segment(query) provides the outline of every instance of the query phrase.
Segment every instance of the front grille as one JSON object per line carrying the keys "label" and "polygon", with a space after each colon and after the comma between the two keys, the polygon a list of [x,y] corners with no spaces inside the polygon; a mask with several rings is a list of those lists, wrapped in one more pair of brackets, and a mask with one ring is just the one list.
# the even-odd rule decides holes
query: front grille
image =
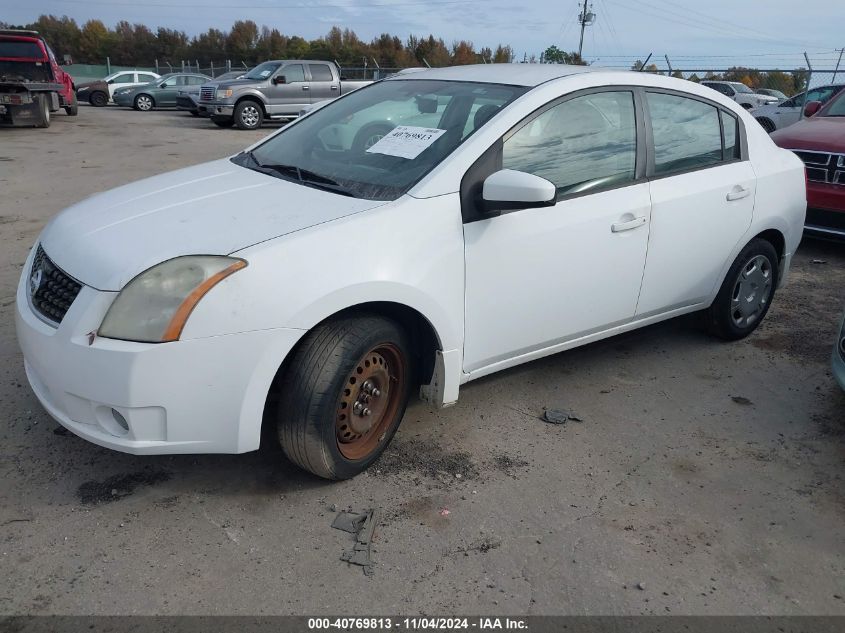
{"label": "front grille", "polygon": [[841,154],[806,150],[793,150],[796,155],[805,163],[807,171],[807,177],[809,181],[831,184],[845,185],[845,154]]}
{"label": "front grille", "polygon": [[206,86],[200,88],[200,99],[204,101],[213,101],[215,94],[215,87],[204,87]]}
{"label": "front grille", "polygon": [[61,323],[67,311],[81,290],[82,285],[55,266],[39,244],[32,266],[28,285],[30,300],[35,311],[47,319],[57,324]]}

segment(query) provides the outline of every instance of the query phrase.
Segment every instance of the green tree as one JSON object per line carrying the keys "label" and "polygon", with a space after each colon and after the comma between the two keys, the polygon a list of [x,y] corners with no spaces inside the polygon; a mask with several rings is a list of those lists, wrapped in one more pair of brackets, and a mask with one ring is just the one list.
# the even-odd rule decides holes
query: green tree
{"label": "green tree", "polygon": [[79,62],[86,63],[104,63],[107,56],[111,53],[114,40],[113,35],[100,20],[89,20],[83,25],[80,35],[78,47]]}
{"label": "green tree", "polygon": [[510,63],[513,61],[514,55],[513,49],[508,45],[498,44],[493,55],[493,63]]}

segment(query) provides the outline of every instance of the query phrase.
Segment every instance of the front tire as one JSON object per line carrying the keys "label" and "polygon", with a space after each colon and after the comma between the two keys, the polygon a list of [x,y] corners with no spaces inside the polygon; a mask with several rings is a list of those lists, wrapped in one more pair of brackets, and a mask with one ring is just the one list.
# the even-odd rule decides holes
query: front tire
{"label": "front tire", "polygon": [[264,117],[262,106],[254,100],[247,99],[240,102],[236,105],[233,114],[236,127],[242,130],[254,130],[260,128],[263,123]]}
{"label": "front tire", "polygon": [[355,136],[351,145],[351,149],[353,153],[363,153],[380,140],[392,130],[393,126],[386,124],[375,123],[364,127]]}
{"label": "front tire", "polygon": [[66,106],[64,108],[68,116],[78,116],[78,101],[76,93],[72,91],[71,95],[71,99],[70,103]]}
{"label": "front tire", "polygon": [[153,109],[155,104],[153,99],[150,95],[144,94],[140,94],[135,97],[133,105],[134,109],[140,111],[149,111]]}
{"label": "front tire", "polygon": [[94,91],[89,97],[89,102],[92,106],[99,107],[106,107],[109,98],[107,94],[101,91]]}
{"label": "front tire", "polygon": [[776,250],[770,242],[756,237],[741,251],[731,266],[713,303],[706,313],[708,329],[715,335],[727,340],[736,340],[746,337],[757,328],[769,310],[778,282],[778,258]]}
{"label": "front tire", "polygon": [[298,346],[284,375],[277,416],[278,439],[288,458],[303,469],[323,478],[333,480],[348,479],[362,472],[379,457],[394,435],[404,414],[412,385],[410,344],[406,333],[394,322],[375,315],[353,315],[326,322],[310,332]]}

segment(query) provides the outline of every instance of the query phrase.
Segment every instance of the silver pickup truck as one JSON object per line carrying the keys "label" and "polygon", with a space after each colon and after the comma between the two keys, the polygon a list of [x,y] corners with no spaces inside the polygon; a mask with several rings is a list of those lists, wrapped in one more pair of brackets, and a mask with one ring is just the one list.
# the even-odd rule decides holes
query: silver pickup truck
{"label": "silver pickup truck", "polygon": [[342,81],[337,66],[331,62],[304,60],[276,60],[261,63],[240,79],[206,83],[201,87],[198,104],[199,114],[208,114],[216,125],[223,127],[235,126],[247,130],[259,128],[266,119],[288,119],[297,117],[302,109],[310,104],[332,99],[369,84],[369,81]]}

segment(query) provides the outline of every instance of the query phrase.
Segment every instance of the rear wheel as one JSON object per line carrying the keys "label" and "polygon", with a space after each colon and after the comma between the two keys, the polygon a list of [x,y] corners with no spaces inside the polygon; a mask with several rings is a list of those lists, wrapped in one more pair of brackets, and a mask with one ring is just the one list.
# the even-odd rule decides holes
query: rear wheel
{"label": "rear wheel", "polygon": [[395,322],[373,315],[357,315],[330,321],[311,331],[298,347],[284,376],[277,416],[279,442],[289,459],[305,470],[327,479],[348,479],[360,473],[379,457],[394,435],[403,416],[410,395],[411,379],[410,343],[404,331]]}
{"label": "rear wheel", "polygon": [[35,93],[35,102],[37,105],[37,109],[35,122],[35,126],[41,128],[48,128],[50,125],[50,96],[44,93]]}
{"label": "rear wheel", "polygon": [[770,242],[756,237],[740,252],[728,272],[717,296],[707,313],[707,323],[711,332],[720,337],[729,340],[735,340],[743,338],[755,330],[768,312],[778,281],[778,261],[777,252]]}
{"label": "rear wheel", "polygon": [[99,107],[103,107],[107,105],[108,101],[108,95],[101,91],[96,91],[91,93],[89,97],[89,102],[92,106]]}
{"label": "rear wheel", "polygon": [[264,117],[263,110],[260,104],[252,100],[244,100],[236,105],[233,113],[235,125],[240,129],[245,130],[252,130],[260,128],[263,122]]}
{"label": "rear wheel", "polygon": [[154,101],[152,97],[146,94],[140,94],[135,97],[134,102],[134,109],[141,111],[149,111],[153,109],[154,105]]}
{"label": "rear wheel", "polygon": [[69,104],[63,107],[68,115],[71,116],[78,116],[78,101],[76,93],[72,91],[71,96],[71,100]]}
{"label": "rear wheel", "polygon": [[227,128],[232,126],[234,122],[233,117],[211,117],[212,122],[219,127]]}
{"label": "rear wheel", "polygon": [[394,128],[386,124],[374,124],[365,127],[358,132],[353,140],[351,147],[352,151],[357,153],[361,153],[367,150],[380,140]]}

